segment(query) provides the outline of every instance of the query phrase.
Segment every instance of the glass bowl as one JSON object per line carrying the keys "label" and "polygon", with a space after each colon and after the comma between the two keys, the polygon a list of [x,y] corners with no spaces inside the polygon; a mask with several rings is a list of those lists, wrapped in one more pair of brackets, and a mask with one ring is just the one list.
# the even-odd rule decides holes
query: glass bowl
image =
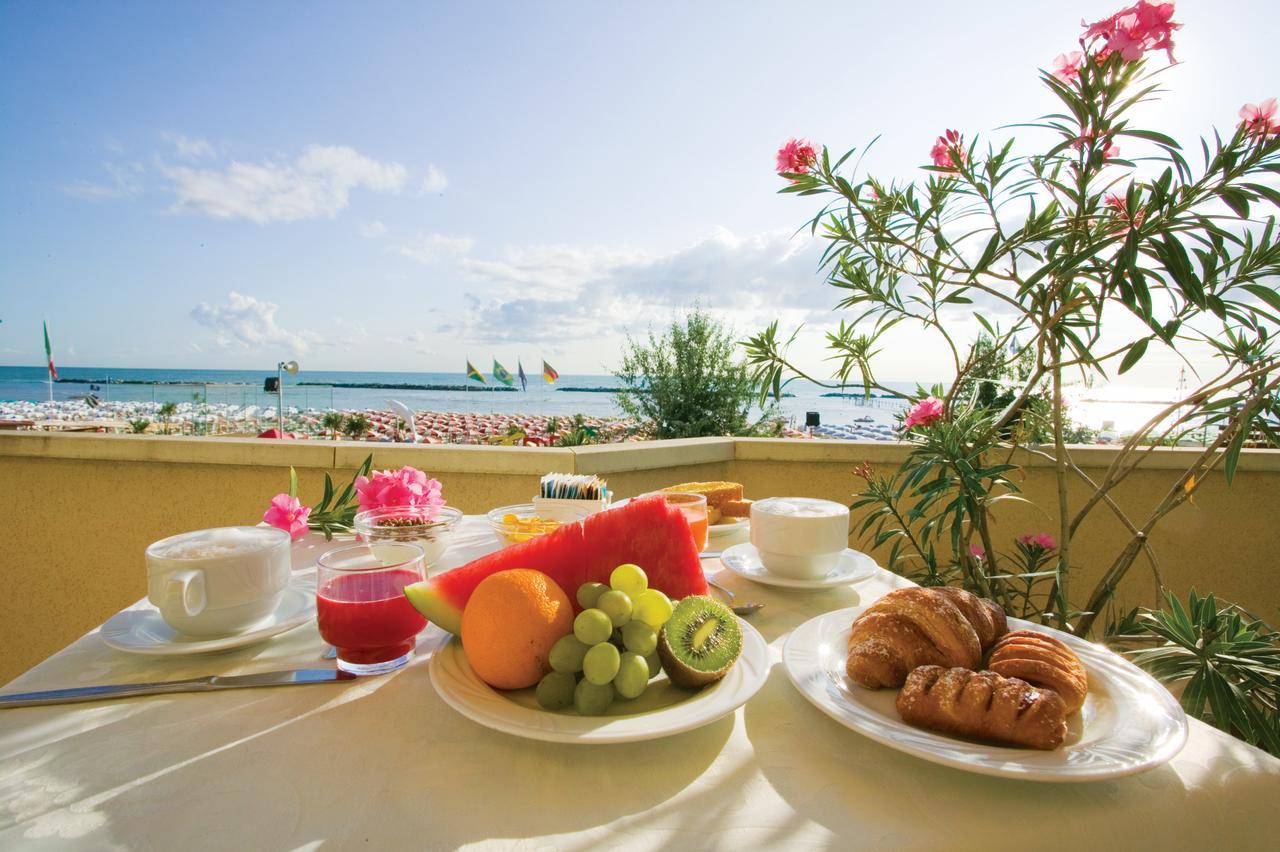
{"label": "glass bowl", "polygon": [[357,513],[353,524],[357,540],[373,542],[380,541],[416,544],[423,548],[425,565],[429,567],[439,561],[445,552],[463,516],[460,510],[446,506],[433,509],[409,506],[395,506],[368,510]]}
{"label": "glass bowl", "polygon": [[[509,544],[520,543],[550,532],[564,524],[560,521],[538,518],[533,503],[524,503],[495,508],[487,513],[488,523],[500,540]],[[574,520],[582,520],[594,512],[590,507],[569,510],[577,516]]]}

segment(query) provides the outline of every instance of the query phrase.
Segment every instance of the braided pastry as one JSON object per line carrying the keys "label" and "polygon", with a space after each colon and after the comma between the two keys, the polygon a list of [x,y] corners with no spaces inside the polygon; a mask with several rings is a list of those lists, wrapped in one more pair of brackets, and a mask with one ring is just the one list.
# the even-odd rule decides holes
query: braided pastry
{"label": "braided pastry", "polygon": [[1083,705],[1088,688],[1086,671],[1079,659],[1063,642],[1049,635],[1029,630],[1021,630],[1006,634],[993,647],[988,665],[989,669],[1006,677],[1016,677],[1038,687],[1056,692],[1064,700],[1068,715],[1078,712]]}
{"label": "braided pastry", "polygon": [[1058,693],[1048,690],[1039,690],[1019,679],[1003,677],[991,671],[976,672],[965,669],[924,666],[912,671],[897,698],[896,707],[904,721],[916,726],[962,736],[993,741],[1004,744],[1052,751],[1061,745],[1067,733],[1066,706]]}
{"label": "braided pastry", "polygon": [[900,687],[912,670],[922,665],[958,666],[971,669],[980,666],[983,647],[1006,629],[1003,614],[997,606],[958,589],[929,589],[913,587],[893,591],[885,595],[854,620],[850,636],[846,671],[851,680],[867,688]]}

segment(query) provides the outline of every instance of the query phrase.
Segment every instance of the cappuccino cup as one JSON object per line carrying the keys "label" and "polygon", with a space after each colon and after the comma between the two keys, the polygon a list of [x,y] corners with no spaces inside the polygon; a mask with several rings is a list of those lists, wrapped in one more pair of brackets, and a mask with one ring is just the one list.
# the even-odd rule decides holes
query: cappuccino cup
{"label": "cappuccino cup", "polygon": [[289,583],[291,568],[291,536],[285,531],[270,527],[242,526],[202,530],[176,535],[150,544],[145,553],[148,581],[148,598],[173,630],[194,637],[221,637],[240,632],[269,616],[277,608]]}
{"label": "cappuccino cup", "polygon": [[847,506],[833,501],[799,497],[778,497],[754,501],[750,514],[750,540],[767,570],[782,577],[808,580],[819,579],[836,567],[843,551],[848,547],[850,513]]}

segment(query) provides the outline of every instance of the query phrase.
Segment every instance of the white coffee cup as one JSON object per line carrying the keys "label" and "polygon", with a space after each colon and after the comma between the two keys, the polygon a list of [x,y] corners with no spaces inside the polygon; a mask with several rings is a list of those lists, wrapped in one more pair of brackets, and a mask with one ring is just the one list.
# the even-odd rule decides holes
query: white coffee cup
{"label": "white coffee cup", "polygon": [[291,537],[286,531],[270,527],[243,526],[201,530],[177,535],[152,543],[147,549],[148,598],[168,624],[177,632],[198,637],[226,636],[239,632],[264,619],[277,608],[289,583],[291,568]]}
{"label": "white coffee cup", "polygon": [[819,579],[836,567],[842,553],[848,546],[850,512],[847,506],[833,501],[799,497],[776,497],[755,501],[751,508],[750,538],[767,570],[780,576],[795,579]]}

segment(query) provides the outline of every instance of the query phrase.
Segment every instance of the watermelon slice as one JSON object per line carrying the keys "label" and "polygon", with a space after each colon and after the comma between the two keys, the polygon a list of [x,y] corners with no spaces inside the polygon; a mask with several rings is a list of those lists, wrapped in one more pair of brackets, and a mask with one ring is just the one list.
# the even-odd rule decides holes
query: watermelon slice
{"label": "watermelon slice", "polygon": [[645,570],[651,587],[662,591],[674,600],[708,593],[699,555],[687,523],[678,509],[670,507],[658,496],[631,501],[624,506],[590,516],[581,522],[565,525],[548,534],[510,546],[404,589],[407,598],[429,621],[456,635],[460,631],[462,612],[475,587],[488,576],[503,570],[521,568],[541,571],[555,580],[573,602],[579,585],[589,581],[608,583],[611,570],[623,563],[635,563]]}

